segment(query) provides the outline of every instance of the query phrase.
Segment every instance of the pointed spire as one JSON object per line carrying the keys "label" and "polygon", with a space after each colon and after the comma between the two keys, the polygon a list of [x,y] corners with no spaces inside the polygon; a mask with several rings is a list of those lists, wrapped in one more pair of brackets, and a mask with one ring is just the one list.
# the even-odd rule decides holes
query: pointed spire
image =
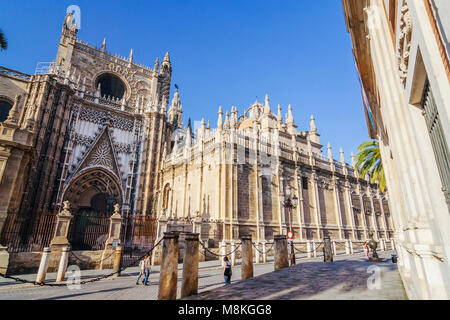
{"label": "pointed spire", "polygon": [[13,107],[10,110],[7,118],[7,122],[16,123],[18,119],[17,120],[18,112],[18,105],[20,101],[20,96],[18,95],[16,95],[14,101]]}
{"label": "pointed spire", "polygon": [[169,52],[166,52],[165,56],[163,61],[166,62],[170,63],[170,59]]}
{"label": "pointed spire", "polygon": [[[158,73],[159,69],[159,60],[157,57],[154,64],[154,69],[152,70],[156,73]],[[177,91],[178,93],[178,88]]]}
{"label": "pointed spire", "polygon": [[206,119],[202,118],[201,123],[201,128],[204,129],[205,129],[205,120]]}
{"label": "pointed spire", "polygon": [[186,138],[186,142],[185,146],[188,148],[190,148],[192,145],[192,139],[191,124],[191,120],[189,117],[188,124]]}
{"label": "pointed spire", "polygon": [[180,106],[180,102],[178,89],[176,89],[176,91],[174,95],[174,99],[173,97],[171,106],[174,107],[178,107]]}
{"label": "pointed spire", "polygon": [[217,126],[219,130],[222,130],[223,128],[223,119],[222,117],[223,113],[222,108],[223,107],[219,106],[218,115]]}
{"label": "pointed spire", "polygon": [[312,132],[316,132],[317,130],[317,128],[315,123],[315,119],[313,115],[311,115],[310,122],[310,131]]}
{"label": "pointed spire", "polygon": [[129,59],[128,59],[131,63],[133,60],[133,49],[131,49],[130,52]]}
{"label": "pointed spire", "polygon": [[101,49],[101,50],[104,54],[106,50],[106,38],[104,38]]}
{"label": "pointed spire", "polygon": [[229,127],[229,115],[228,111],[226,111],[225,116],[225,120],[224,127],[227,128]]}
{"label": "pointed spire", "polygon": [[264,114],[270,114],[271,111],[269,103],[269,98],[268,94],[266,94],[265,99]]}
{"label": "pointed spire", "polygon": [[208,120],[207,123],[207,129],[210,129],[210,120]]}
{"label": "pointed spire", "polygon": [[278,109],[277,120],[280,124],[282,121],[281,106],[282,105],[278,104]]}
{"label": "pointed spire", "polygon": [[355,156],[353,152],[351,152],[351,161],[352,167],[355,167],[356,163],[355,160]]}
{"label": "pointed spire", "polygon": [[294,122],[294,120],[292,112],[292,108],[291,104],[289,104],[288,109],[288,113],[286,123],[289,124],[293,124]]}
{"label": "pointed spire", "polygon": [[330,143],[328,142],[327,148],[328,152],[328,158],[331,162],[333,159],[333,157]]}
{"label": "pointed spire", "polygon": [[340,162],[344,165],[345,165],[345,161],[344,152],[342,148],[340,148]]}

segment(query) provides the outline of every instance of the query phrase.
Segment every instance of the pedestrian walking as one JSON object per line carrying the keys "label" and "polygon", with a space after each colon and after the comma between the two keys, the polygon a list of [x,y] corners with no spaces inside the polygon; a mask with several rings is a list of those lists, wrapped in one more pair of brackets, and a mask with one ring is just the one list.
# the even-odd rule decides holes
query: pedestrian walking
{"label": "pedestrian walking", "polygon": [[[140,260],[139,265],[139,273],[138,277],[136,281],[136,285],[140,284],[139,283],[140,278],[145,274],[145,270],[144,265],[146,256],[145,256]],[[143,281],[142,282],[143,284]]]}
{"label": "pedestrian walking", "polygon": [[144,269],[145,277],[144,279],[143,284],[147,286],[148,285],[148,281],[151,270],[151,259],[149,254],[144,261]]}
{"label": "pedestrian walking", "polygon": [[232,268],[231,263],[228,258],[229,257],[224,257],[223,262],[224,260],[224,271],[225,287],[231,285]]}

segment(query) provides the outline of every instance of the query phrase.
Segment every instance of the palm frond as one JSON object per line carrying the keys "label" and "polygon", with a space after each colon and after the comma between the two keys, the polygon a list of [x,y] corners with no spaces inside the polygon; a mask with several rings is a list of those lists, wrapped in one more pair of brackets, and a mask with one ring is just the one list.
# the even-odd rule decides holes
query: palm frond
{"label": "palm frond", "polygon": [[0,50],[3,51],[7,49],[8,47],[8,43],[6,38],[2,30],[0,28]]}
{"label": "palm frond", "polygon": [[384,192],[386,185],[385,177],[384,172],[379,145],[377,140],[371,140],[362,143],[358,148],[358,153],[355,158],[356,160],[355,166],[359,172],[359,177],[364,178],[368,174],[370,177],[370,182],[375,184],[378,180],[379,186],[381,191]]}

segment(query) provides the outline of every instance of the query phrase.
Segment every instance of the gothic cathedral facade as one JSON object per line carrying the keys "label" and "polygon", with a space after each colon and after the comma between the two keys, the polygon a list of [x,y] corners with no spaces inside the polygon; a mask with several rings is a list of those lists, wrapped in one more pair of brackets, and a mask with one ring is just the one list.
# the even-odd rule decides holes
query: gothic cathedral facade
{"label": "gothic cathedral facade", "polygon": [[[132,50],[128,59],[106,51],[106,40],[99,48],[78,40],[73,18],[69,13],[64,22],[56,59],[45,71],[30,75],[0,67],[0,231],[8,215],[19,214],[36,221],[40,215],[61,210],[63,201],[68,201],[74,214],[87,208],[98,212],[111,212],[114,204],[120,204],[122,215],[141,215],[152,216],[160,221],[157,232],[164,230],[188,230],[195,220],[200,223],[200,237],[214,247],[222,240],[236,239],[245,234],[250,234],[257,240],[268,240],[292,228],[296,239],[319,239],[326,235],[336,239],[366,239],[370,230],[378,238],[391,239],[393,230],[386,193],[381,192],[376,185],[360,178],[353,166],[345,163],[342,150],[340,161],[334,160],[328,145],[328,158],[322,155],[322,147],[313,116],[308,131],[297,131],[290,105],[284,121],[279,106],[277,115],[272,113],[268,96],[263,104],[257,101],[239,115],[236,107],[224,115],[219,107],[216,129],[212,129],[203,119],[194,130],[190,123],[184,128],[182,120],[183,111],[178,90],[169,104],[172,67],[168,53],[151,68],[135,63]],[[285,200],[294,196],[298,199],[298,205],[290,210],[284,206]]]}

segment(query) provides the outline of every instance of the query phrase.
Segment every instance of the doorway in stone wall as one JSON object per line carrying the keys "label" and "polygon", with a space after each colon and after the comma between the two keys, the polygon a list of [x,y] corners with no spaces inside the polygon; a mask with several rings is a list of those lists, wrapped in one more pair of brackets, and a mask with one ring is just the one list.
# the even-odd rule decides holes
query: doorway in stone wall
{"label": "doorway in stone wall", "polygon": [[97,193],[90,199],[90,206],[80,206],[74,216],[69,235],[69,240],[73,250],[100,250],[104,249],[104,245],[109,233],[110,218],[113,213],[113,207],[116,202],[116,198],[114,196],[103,193]]}

